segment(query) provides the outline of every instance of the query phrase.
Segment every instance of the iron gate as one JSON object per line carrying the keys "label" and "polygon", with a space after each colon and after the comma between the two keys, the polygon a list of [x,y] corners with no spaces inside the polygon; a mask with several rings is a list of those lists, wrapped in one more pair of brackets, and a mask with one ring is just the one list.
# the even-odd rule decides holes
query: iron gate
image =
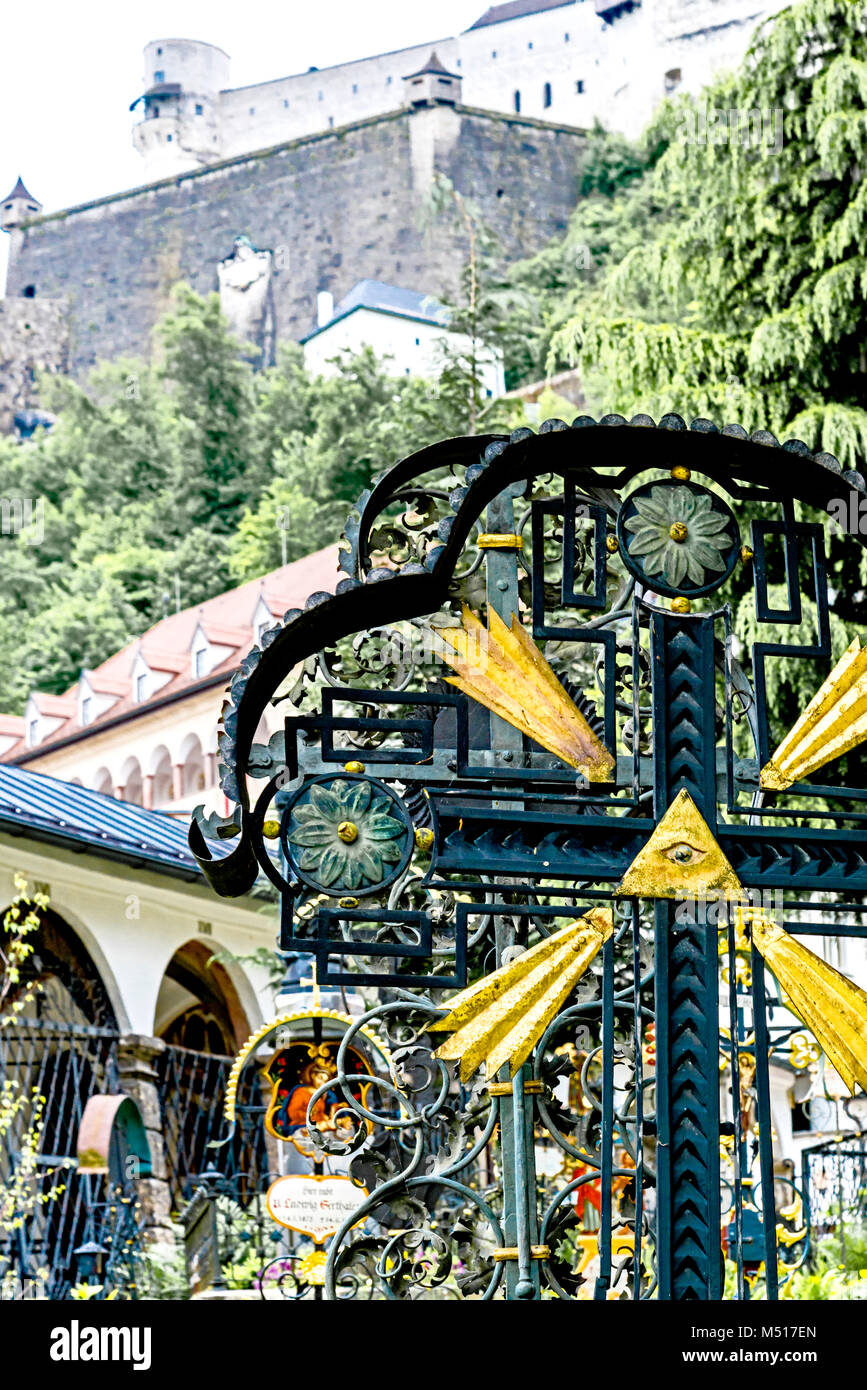
{"label": "iron gate", "polygon": [[[775,1206],[769,1070],[809,1042],[807,1020],[852,1085],[867,1073],[842,1016],[863,1006],[848,984],[803,948],[865,935],[864,767],[857,747],[825,741],[843,755],[819,782],[798,738],[777,746],[801,708],[786,708],[794,671],[816,691],[833,663],[826,555],[829,515],[857,515],[864,480],[802,444],[707,422],[608,416],[429,447],[383,474],[349,519],[337,595],[318,593],[263,638],[234,677],[219,740],[222,784],[236,812],[194,821],[190,842],[219,894],[246,892],[261,871],[280,889],[282,949],[310,953],[321,986],[379,990],[379,1002],[364,1021],[389,1039],[391,1078],[375,1077],[364,1102],[337,1076],[353,1133],[318,1132],[320,1158],[342,1164],[369,1195],[329,1248],[327,1296],[693,1299],[775,1296],[806,1250],[797,1200]],[[258,746],[254,732],[269,699],[285,708],[285,732]],[[856,554],[865,541],[858,534],[833,540]],[[393,1136],[392,1148],[370,1144],[375,1130]],[[352,1024],[340,1055],[345,1059],[361,1024]],[[231,840],[230,854],[209,849],[207,841]],[[467,982],[488,981],[464,1001]]]}

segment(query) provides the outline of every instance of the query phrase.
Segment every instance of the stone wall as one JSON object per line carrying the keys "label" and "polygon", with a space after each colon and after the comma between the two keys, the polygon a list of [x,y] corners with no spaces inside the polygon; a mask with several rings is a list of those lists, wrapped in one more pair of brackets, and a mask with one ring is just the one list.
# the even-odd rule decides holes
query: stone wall
{"label": "stone wall", "polygon": [[459,218],[424,219],[423,209],[434,171],[441,171],[478,206],[509,258],[532,253],[564,229],[576,200],[578,167],[586,143],[583,132],[532,120],[444,106],[397,112],[225,162],[36,220],[16,232],[6,291],[13,299],[32,284],[38,299],[64,299],[69,306],[71,372],[81,376],[97,359],[149,352],[151,329],[168,304],[172,284],[183,279],[202,295],[218,289],[218,264],[230,254],[236,237],[246,233],[255,248],[272,251],[271,294],[276,341],[300,338],[315,327],[317,291],[330,290],[338,300],[360,279],[368,277],[438,294],[453,287],[463,259]]}
{"label": "stone wall", "polygon": [[[39,406],[38,376],[41,371],[64,372],[68,369],[68,326],[66,306],[61,300],[49,301],[20,297],[0,300],[0,434],[11,431],[15,414]],[[29,282],[25,279],[21,283],[22,287]]]}

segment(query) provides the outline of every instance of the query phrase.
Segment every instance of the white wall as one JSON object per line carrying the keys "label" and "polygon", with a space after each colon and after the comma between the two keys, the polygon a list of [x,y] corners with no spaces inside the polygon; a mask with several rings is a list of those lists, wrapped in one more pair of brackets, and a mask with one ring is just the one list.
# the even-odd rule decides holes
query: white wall
{"label": "white wall", "polygon": [[[440,375],[443,347],[446,342],[453,351],[469,352],[470,340],[462,334],[450,333],[441,326],[364,308],[360,308],[327,326],[304,345],[305,364],[310,371],[325,376],[335,375],[337,369],[331,360],[342,351],[357,352],[368,345],[392,374],[398,376],[409,375],[434,380]],[[485,394],[494,397],[502,395],[505,389],[502,362],[489,353],[480,373]]]}
{"label": "white wall", "polygon": [[[448,37],[438,37],[409,48],[251,86],[221,91],[218,100],[219,118],[203,146],[193,126],[176,134],[172,145],[165,145],[165,133],[143,150],[150,179],[188,142],[187,168],[212,158],[225,158],[398,109],[405,103],[404,78],[422,67],[434,48],[444,66],[461,77],[463,105],[513,113],[515,92],[520,92],[521,114],[571,126],[590,127],[595,119],[631,135],[638,134],[665,93],[665,72],[678,67],[682,72],[681,91],[696,92],[716,71],[738,64],[759,19],[782,8],[787,0],[649,0],[607,25],[596,13],[594,0],[578,0],[571,4]],[[182,80],[187,91],[194,74],[174,69],[166,56],[165,80]],[[148,71],[158,63],[148,46]],[[550,84],[550,103],[546,105],[546,84]]]}
{"label": "white wall", "polygon": [[[261,905],[218,898],[203,880],[191,885],[156,873],[136,871],[90,854],[78,854],[18,837],[0,835],[0,912],[14,897],[13,876],[22,872],[30,882],[48,883],[51,908],[76,931],[98,968],[118,1016],[119,1029],[149,1036],[154,1035],[155,1014],[163,972],[176,951],[191,939],[200,939],[215,951],[224,948],[240,954],[274,944],[277,919],[259,911]],[[264,972],[233,965],[227,966],[252,1032],[273,1014],[272,997]],[[199,921],[210,922],[212,930],[208,937],[198,932]]]}

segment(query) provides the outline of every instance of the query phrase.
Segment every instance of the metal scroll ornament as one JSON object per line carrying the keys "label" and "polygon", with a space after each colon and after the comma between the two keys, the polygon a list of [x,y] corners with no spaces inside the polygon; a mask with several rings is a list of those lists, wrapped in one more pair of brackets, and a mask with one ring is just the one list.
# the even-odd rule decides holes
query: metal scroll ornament
{"label": "metal scroll ornament", "polygon": [[717,589],[733,572],[740,550],[740,535],[734,515],[721,498],[692,482],[664,481],[645,485],[635,490],[625,501],[618,516],[617,531],[624,563],[640,582],[663,595],[701,595]]}
{"label": "metal scroll ornament", "polygon": [[306,885],[321,892],[367,894],[379,891],[394,881],[407,865],[412,851],[412,827],[396,797],[384,783],[348,774],[319,778],[303,787],[291,802],[286,820],[285,851],[292,869]]}

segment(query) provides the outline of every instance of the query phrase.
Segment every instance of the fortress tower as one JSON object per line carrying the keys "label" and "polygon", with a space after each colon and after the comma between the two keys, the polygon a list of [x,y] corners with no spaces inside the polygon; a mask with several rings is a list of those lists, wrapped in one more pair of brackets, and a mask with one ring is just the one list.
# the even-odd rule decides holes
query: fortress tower
{"label": "fortress tower", "polygon": [[0,204],[0,230],[11,232],[23,222],[39,214],[42,210],[43,205],[30,194],[19,177],[13,189]]}
{"label": "fortress tower", "polygon": [[229,57],[222,49],[204,42],[175,39],[161,39],[149,43],[145,49],[144,91],[130,107],[138,116],[133,133],[133,144],[146,161],[149,179],[156,179],[219,160],[222,153],[220,94],[229,82]]}

